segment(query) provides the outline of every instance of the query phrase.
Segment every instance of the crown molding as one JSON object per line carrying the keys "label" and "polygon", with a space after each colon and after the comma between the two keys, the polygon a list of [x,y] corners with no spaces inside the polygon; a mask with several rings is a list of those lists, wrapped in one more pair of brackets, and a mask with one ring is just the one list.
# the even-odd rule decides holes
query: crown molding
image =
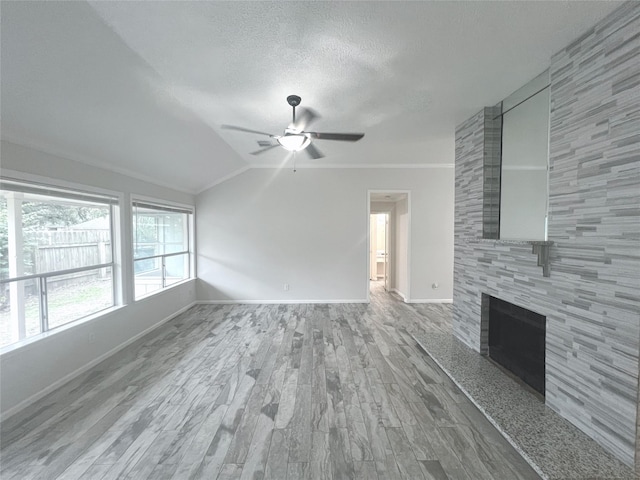
{"label": "crown molding", "polygon": [[13,144],[17,146],[28,148],[42,153],[59,157],[79,163],[126,176],[149,183],[184,193],[195,195],[195,191],[164,182],[155,178],[126,168],[114,166],[107,161],[82,155],[69,151],[64,150],[50,144],[29,140],[13,135],[2,133],[2,141]]}
{"label": "crown molding", "polygon": [[[295,169],[430,169],[451,168],[455,168],[455,163],[413,164],[368,164],[343,164],[301,165],[297,164]],[[274,165],[252,164],[249,167],[259,169],[276,169],[285,168],[281,165]]]}
{"label": "crown molding", "polygon": [[[115,166],[106,161],[64,150],[52,145],[25,139],[12,135],[2,134],[2,141],[80,163],[86,165],[126,176],[162,187],[193,195],[198,195],[213,187],[225,182],[251,169],[282,169],[290,167],[280,164],[274,165],[254,164],[248,164],[222,177],[215,180],[203,187],[195,189],[182,188],[155,178],[126,168]],[[296,169],[447,169],[454,168],[456,164],[450,163],[418,164],[368,164],[317,164],[297,165]]]}
{"label": "crown molding", "polygon": [[230,179],[243,173],[253,167],[251,165],[247,165],[237,170],[236,170],[229,174],[216,180],[202,188],[196,191],[195,194],[198,195],[209,189]]}

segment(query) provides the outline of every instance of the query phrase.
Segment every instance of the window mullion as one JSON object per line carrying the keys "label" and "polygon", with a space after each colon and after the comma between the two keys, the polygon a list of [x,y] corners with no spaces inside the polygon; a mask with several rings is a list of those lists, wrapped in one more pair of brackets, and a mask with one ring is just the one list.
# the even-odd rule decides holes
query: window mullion
{"label": "window mullion", "polygon": [[49,330],[48,307],[47,284],[47,278],[43,276],[38,278],[40,316],[41,332],[45,332]]}
{"label": "window mullion", "polygon": [[162,258],[162,288],[165,288],[166,286],[166,266],[165,255],[164,255],[160,258]]}
{"label": "window mullion", "polygon": [[119,304],[118,299],[119,295],[118,290],[121,286],[120,282],[117,280],[116,263],[120,261],[117,257],[116,252],[116,244],[118,241],[115,234],[116,229],[114,228],[116,215],[114,206],[110,204],[109,212],[110,220],[109,224],[110,238],[111,264],[112,302],[113,305]]}

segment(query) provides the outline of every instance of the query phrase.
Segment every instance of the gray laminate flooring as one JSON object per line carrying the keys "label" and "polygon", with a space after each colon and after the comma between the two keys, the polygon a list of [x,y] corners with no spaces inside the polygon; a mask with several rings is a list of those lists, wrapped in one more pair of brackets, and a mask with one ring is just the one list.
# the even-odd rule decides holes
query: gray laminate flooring
{"label": "gray laminate flooring", "polygon": [[413,322],[437,322],[440,317],[451,314],[447,305],[428,305],[415,309],[398,301],[375,284],[371,304],[289,305],[198,305],[2,424],[1,479],[265,479],[490,479],[511,480],[540,478],[406,333],[405,326]]}

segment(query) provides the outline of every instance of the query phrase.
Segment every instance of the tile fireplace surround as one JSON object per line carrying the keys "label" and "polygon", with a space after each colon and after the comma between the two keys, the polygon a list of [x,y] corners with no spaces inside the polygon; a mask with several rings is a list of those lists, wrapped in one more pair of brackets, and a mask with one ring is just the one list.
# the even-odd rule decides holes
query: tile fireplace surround
{"label": "tile fireplace surround", "polygon": [[623,462],[640,471],[638,431],[638,390],[640,337],[640,143],[640,2],[627,2],[550,59],[550,119],[549,210],[548,230],[550,277],[544,277],[529,244],[483,239],[483,167],[494,150],[493,107],[481,111],[456,129],[455,234],[453,335],[476,352],[485,353],[487,331],[481,320],[481,294],[488,294],[544,315],[547,319],[546,344],[546,406],[574,425]]}

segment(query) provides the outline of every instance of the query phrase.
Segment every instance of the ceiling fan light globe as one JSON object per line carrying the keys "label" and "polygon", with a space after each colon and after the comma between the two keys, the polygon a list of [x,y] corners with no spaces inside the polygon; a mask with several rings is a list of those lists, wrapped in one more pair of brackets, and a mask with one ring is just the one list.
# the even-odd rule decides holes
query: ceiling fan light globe
{"label": "ceiling fan light globe", "polygon": [[310,136],[302,134],[289,134],[277,138],[278,143],[287,150],[292,151],[299,151],[303,150],[310,144],[311,140]]}

